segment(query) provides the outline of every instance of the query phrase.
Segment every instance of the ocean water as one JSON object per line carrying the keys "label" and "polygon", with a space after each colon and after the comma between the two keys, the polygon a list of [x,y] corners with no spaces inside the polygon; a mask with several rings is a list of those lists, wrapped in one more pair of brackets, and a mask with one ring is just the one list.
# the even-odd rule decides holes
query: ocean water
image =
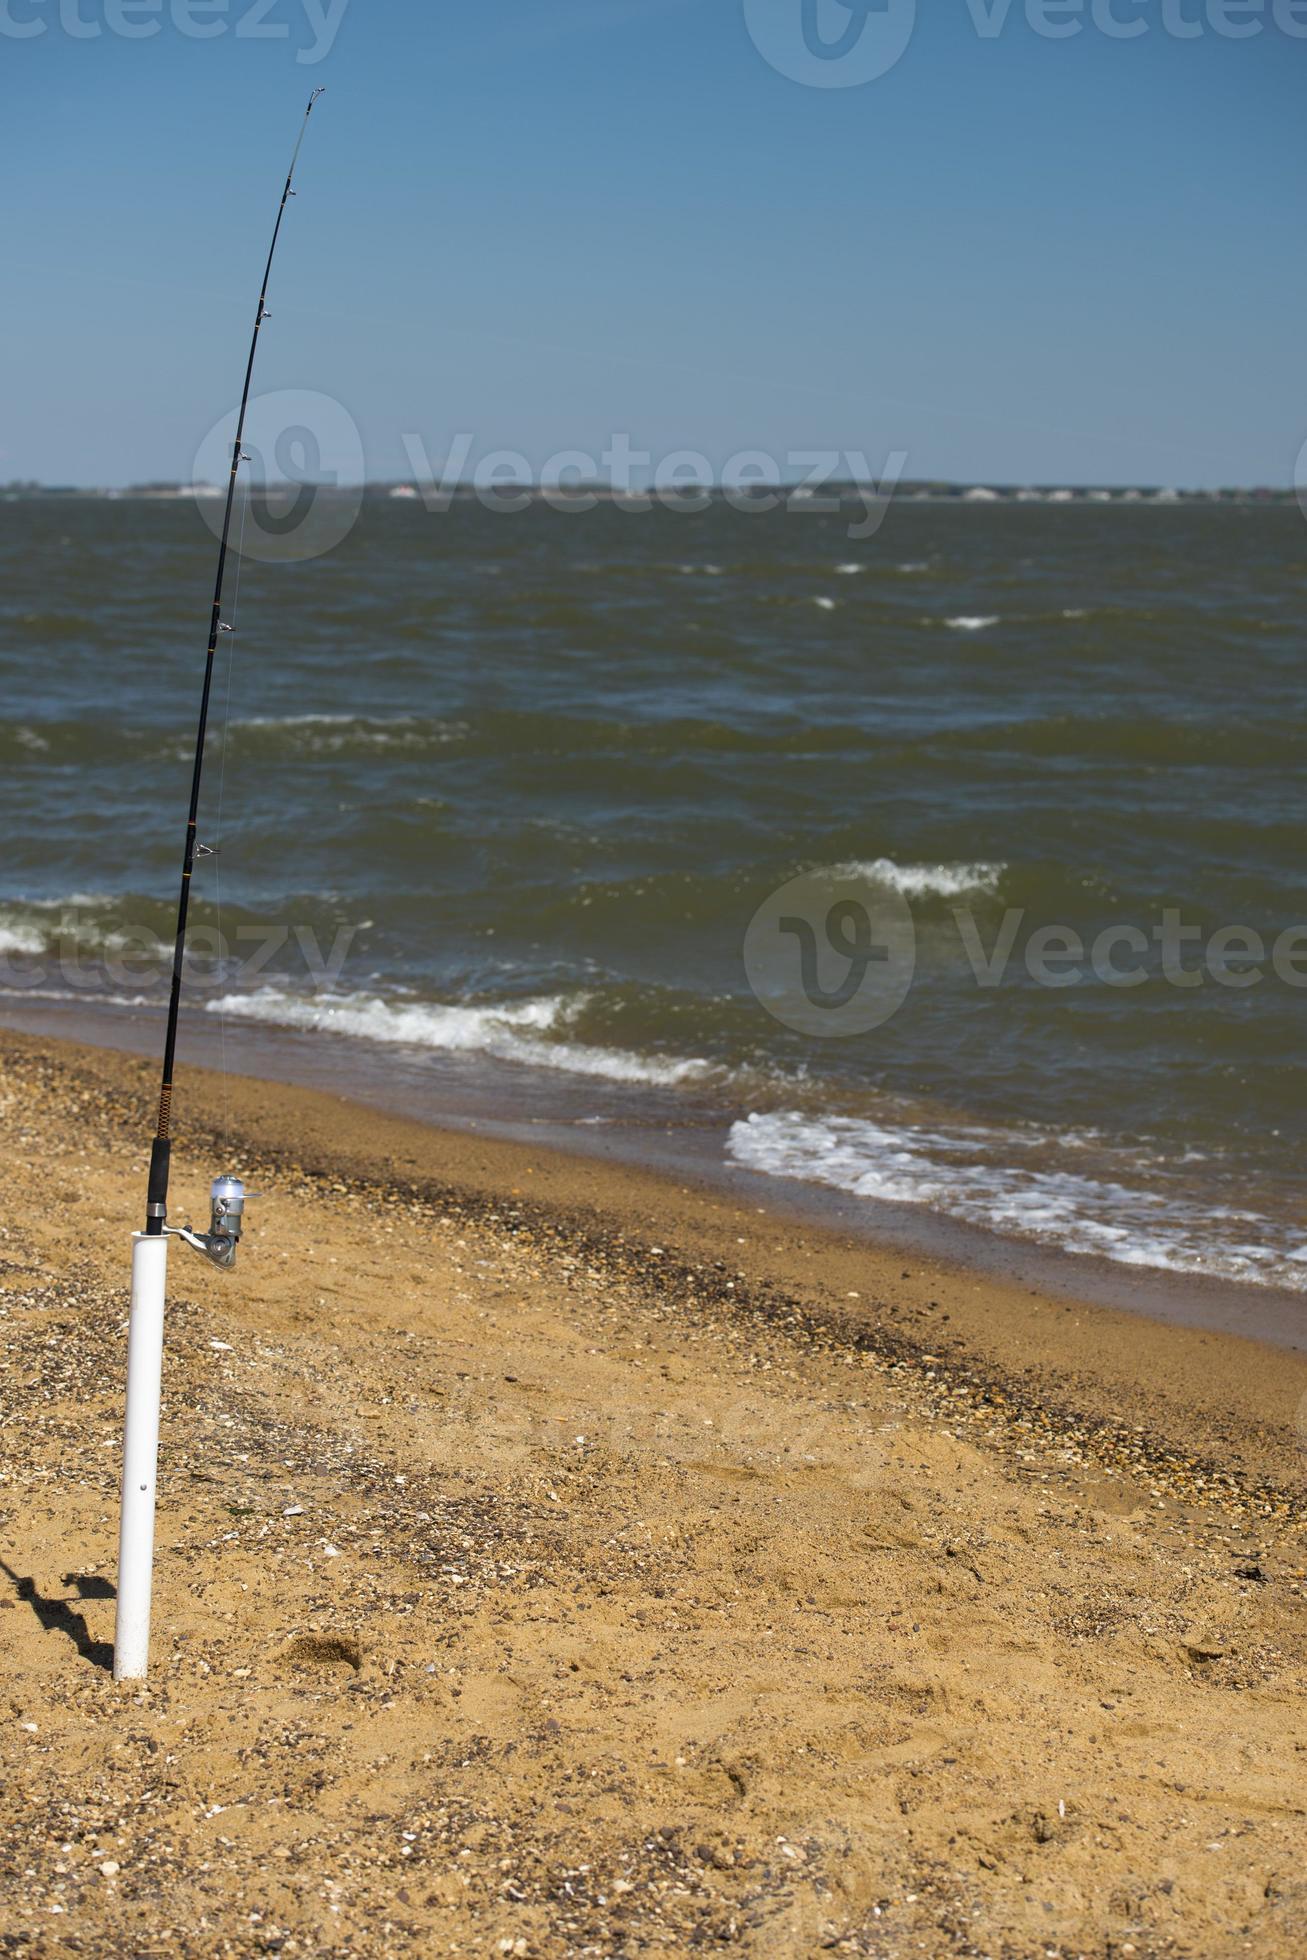
{"label": "ocean water", "polygon": [[[788,1177],[1126,1263],[1307,1289],[1306,985],[1303,797],[1307,759],[1307,526],[1291,508],[892,506],[875,538],[850,538],[851,514],[448,509],[380,501],[320,560],[243,564],[237,634],[222,644],[200,836],[216,850],[197,870],[189,1020],[223,1024],[233,1067],[246,1031],[281,1031],[429,1081],[435,1119],[453,1067],[484,1075],[492,1096],[573,1122],[686,1123],[760,1180]],[[173,910],[212,571],[213,537],[187,503],[73,500],[0,503],[0,1010],[33,1000],[142,1015],[158,1002]],[[916,965],[899,1009],[873,1027],[795,1026],[759,1002],[743,957],[750,923],[776,890],[803,873],[826,993],[841,976],[837,904],[853,892],[872,937],[908,917]]]}

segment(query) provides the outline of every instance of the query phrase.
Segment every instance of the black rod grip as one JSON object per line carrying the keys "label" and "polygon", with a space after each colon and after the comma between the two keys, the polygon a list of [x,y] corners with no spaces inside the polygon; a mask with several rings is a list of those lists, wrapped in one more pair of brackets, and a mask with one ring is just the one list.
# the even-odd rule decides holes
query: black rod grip
{"label": "black rod grip", "polygon": [[170,1167],[171,1140],[156,1136],[152,1143],[148,1185],[146,1235],[157,1236],[162,1235],[166,1213]]}

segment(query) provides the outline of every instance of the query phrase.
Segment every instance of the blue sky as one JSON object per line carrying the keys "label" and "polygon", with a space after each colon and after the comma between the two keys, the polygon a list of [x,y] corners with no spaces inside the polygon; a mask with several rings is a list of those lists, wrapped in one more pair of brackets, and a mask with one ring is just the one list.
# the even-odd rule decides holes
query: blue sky
{"label": "blue sky", "polygon": [[[1305,0],[1241,0],[1113,1],[1114,18],[1146,24],[1138,38],[1118,41],[1084,15],[1072,37],[1047,39],[1013,0],[999,31],[979,34],[974,19],[1002,0],[923,0],[903,57],[879,78],[851,87],[808,87],[771,66],[749,33],[745,0],[214,0],[189,0],[96,0],[0,0],[0,86],[8,185],[0,234],[11,298],[1,323],[0,477],[110,484],[189,476],[201,438],[234,401],[266,238],[304,98],[323,84],[274,281],[257,388],[319,390],[340,402],[360,428],[369,476],[407,476],[406,434],[435,460],[464,432],[475,457],[505,447],[540,467],[563,448],[599,456],[618,433],[655,457],[689,447],[720,465],[745,446],[785,460],[800,450],[907,451],[906,474],[1007,481],[1288,484],[1307,431],[1302,339],[1307,312],[1301,138],[1307,47]],[[804,0],[753,0],[783,38]],[[839,0],[811,0],[831,38],[851,19]]]}

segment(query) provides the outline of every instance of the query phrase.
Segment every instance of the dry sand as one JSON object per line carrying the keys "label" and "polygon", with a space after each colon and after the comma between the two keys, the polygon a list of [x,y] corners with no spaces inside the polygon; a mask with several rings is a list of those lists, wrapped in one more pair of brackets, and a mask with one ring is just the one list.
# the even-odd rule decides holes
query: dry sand
{"label": "dry sand", "polygon": [[722,1949],[759,1955],[1300,1956],[1307,1950],[1303,1361],[1247,1342],[1157,1325],[832,1237],[657,1178],[392,1121],[320,1095],[233,1082],[230,1146],[218,1148],[222,1090],[196,1073],[182,1081],[173,1215],[200,1221],[208,1176],[231,1165],[261,1189],[236,1273],[221,1276],[180,1246],[172,1252],[152,1681],[141,1691],[110,1679],[128,1234],[141,1209],[153,1070],[132,1058],[0,1035],[0,1347],[0,1632],[0,1954],[626,1955]]}

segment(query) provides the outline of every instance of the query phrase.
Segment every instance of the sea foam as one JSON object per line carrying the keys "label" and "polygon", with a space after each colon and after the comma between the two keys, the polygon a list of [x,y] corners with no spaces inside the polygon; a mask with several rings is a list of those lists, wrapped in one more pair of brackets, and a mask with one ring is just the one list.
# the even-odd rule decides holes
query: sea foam
{"label": "sea foam", "polygon": [[832,876],[851,880],[858,879],[896,891],[906,897],[954,897],[969,893],[994,894],[1007,865],[1001,862],[951,863],[899,863],[883,857],[869,861],[853,861],[833,867]]}
{"label": "sea foam", "polygon": [[[752,1114],[731,1126],[727,1153],[734,1162],[761,1174],[817,1183],[883,1203],[928,1208],[979,1227],[1131,1266],[1259,1281],[1307,1292],[1307,1237],[1277,1228],[1256,1214],[1187,1201],[1170,1188],[1153,1188],[1057,1167],[1058,1135],[1032,1136],[961,1123],[954,1128],[836,1116],[815,1116],[794,1110]],[[1068,1136],[1066,1143],[1078,1148],[1084,1139]]]}
{"label": "sea foam", "polygon": [[442,1052],[478,1053],[504,1060],[618,1081],[671,1085],[706,1074],[710,1064],[700,1059],[665,1058],[566,1039],[566,1030],[586,1004],[586,995],[554,996],[477,1006],[390,998],[364,993],[305,995],[270,986],[247,993],[229,993],[206,1002],[206,1013],[286,1027]]}

